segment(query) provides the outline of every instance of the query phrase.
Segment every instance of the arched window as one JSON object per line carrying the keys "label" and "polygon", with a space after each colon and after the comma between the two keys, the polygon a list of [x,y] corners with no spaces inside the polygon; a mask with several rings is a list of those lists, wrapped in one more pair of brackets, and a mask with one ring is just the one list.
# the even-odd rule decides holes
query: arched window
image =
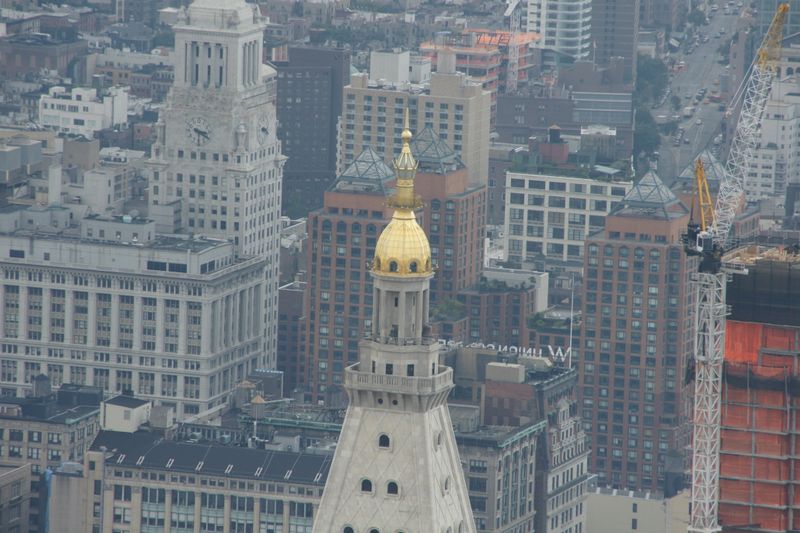
{"label": "arched window", "polygon": [[650,259],[654,261],[658,261],[660,258],[660,251],[656,249],[651,249],[650,252]]}
{"label": "arched window", "polygon": [[634,252],[634,257],[639,260],[643,259],[645,255],[644,249],[640,248],[636,248]]}
{"label": "arched window", "polygon": [[588,248],[588,251],[590,255],[597,255],[598,251],[598,246],[595,244],[590,244]]}
{"label": "arched window", "polygon": [[440,200],[434,199],[433,201],[432,199],[430,205],[432,210],[439,210],[441,206],[441,204]]}
{"label": "arched window", "polygon": [[392,272],[398,272],[398,263],[395,261],[391,261],[389,265],[389,271]]}
{"label": "arched window", "polygon": [[629,255],[629,249],[626,247],[624,246],[619,248],[619,256],[622,257],[628,257]]}
{"label": "arched window", "polygon": [[604,255],[608,257],[613,255],[613,246],[609,245],[606,245],[604,248]]}
{"label": "arched window", "polygon": [[369,533],[380,533],[378,529],[377,528],[373,528],[369,530]]}
{"label": "arched window", "polygon": [[345,526],[343,529],[343,533],[355,533],[355,531],[353,527],[349,526]]}
{"label": "arched window", "polygon": [[343,221],[339,221],[337,224],[337,233],[345,233],[347,230],[347,224]]}
{"label": "arched window", "polygon": [[361,491],[364,492],[372,492],[372,482],[368,479],[363,479],[361,482]]}
{"label": "arched window", "polygon": [[332,225],[330,221],[331,220],[324,220],[322,224],[322,230],[325,231],[329,231],[332,229]]}
{"label": "arched window", "polygon": [[389,436],[385,434],[381,434],[379,437],[379,447],[382,448],[389,448],[390,446],[390,438]]}
{"label": "arched window", "polygon": [[389,481],[387,485],[387,493],[391,495],[397,495],[399,492],[399,488],[397,483],[392,481]]}
{"label": "arched window", "polygon": [[373,224],[368,224],[367,227],[367,234],[375,234],[377,230],[376,231],[376,226]]}
{"label": "arched window", "polygon": [[412,261],[409,266],[409,268],[410,272],[415,273],[418,271],[418,265],[416,261]]}
{"label": "arched window", "polygon": [[352,224],[351,229],[352,233],[356,234],[360,234],[361,232],[361,224],[356,222]]}

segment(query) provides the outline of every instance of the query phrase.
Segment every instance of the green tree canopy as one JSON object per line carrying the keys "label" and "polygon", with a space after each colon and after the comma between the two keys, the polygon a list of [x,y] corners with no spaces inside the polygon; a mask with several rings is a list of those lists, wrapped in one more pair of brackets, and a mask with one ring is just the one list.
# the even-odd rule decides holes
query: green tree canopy
{"label": "green tree canopy", "polygon": [[696,26],[700,26],[706,24],[706,17],[705,13],[700,10],[695,8],[689,13],[688,17],[688,21],[692,24]]}
{"label": "green tree canopy", "polygon": [[639,106],[636,110],[635,130],[633,151],[636,156],[642,152],[651,153],[659,148],[661,140],[657,125],[654,119],[648,110],[644,106]]}
{"label": "green tree canopy", "polygon": [[644,104],[658,101],[664,93],[668,85],[669,79],[668,70],[666,64],[659,59],[639,54],[637,61],[637,78],[634,96],[637,103]]}

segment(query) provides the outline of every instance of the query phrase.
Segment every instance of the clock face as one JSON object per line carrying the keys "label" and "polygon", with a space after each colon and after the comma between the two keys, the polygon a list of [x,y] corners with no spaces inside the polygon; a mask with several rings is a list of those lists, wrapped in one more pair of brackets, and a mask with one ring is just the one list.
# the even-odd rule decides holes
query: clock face
{"label": "clock face", "polygon": [[187,135],[191,141],[199,146],[204,145],[210,141],[212,132],[210,124],[205,118],[199,117],[188,119],[186,126]]}
{"label": "clock face", "polygon": [[258,140],[261,145],[265,144],[269,138],[270,133],[274,123],[272,119],[272,115],[268,114],[264,114],[260,116],[257,125],[257,134]]}

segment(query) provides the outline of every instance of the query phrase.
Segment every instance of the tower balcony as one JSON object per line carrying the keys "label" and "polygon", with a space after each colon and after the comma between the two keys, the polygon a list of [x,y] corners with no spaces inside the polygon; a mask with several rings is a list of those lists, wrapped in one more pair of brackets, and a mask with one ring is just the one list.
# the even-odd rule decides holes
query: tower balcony
{"label": "tower balcony", "polygon": [[390,375],[358,371],[361,364],[357,363],[345,369],[345,386],[348,390],[369,391],[380,393],[403,395],[435,395],[448,392],[453,386],[453,371],[451,367],[439,366],[439,372],[431,377],[414,377]]}

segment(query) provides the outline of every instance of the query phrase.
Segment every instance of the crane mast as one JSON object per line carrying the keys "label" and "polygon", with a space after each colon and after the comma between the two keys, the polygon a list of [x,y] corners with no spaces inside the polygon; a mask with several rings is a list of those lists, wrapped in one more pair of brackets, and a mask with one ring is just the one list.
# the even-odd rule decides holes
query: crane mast
{"label": "crane mast", "polygon": [[698,161],[695,170],[699,223],[694,220],[694,203],[685,241],[687,254],[700,257],[699,271],[692,278],[697,290],[694,313],[695,336],[694,341],[695,379],[693,426],[693,450],[691,512],[688,533],[715,533],[721,531],[718,519],[719,501],[721,392],[724,355],[726,315],[726,288],[731,272],[723,268],[722,258],[737,211],[744,201],[744,187],[746,174],[756,146],[761,119],[771,90],[780,48],[780,42],[789,7],[785,2],[779,6],[759,51],[743,94],[742,108],[720,184],[715,210],[710,209],[710,196],[702,162]]}

